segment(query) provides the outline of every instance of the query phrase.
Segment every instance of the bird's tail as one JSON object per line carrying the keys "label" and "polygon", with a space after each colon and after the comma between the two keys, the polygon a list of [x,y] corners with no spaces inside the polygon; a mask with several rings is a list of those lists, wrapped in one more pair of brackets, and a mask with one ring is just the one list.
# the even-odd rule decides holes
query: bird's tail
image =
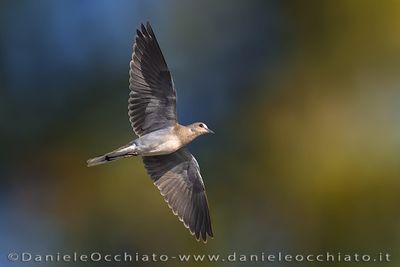
{"label": "bird's tail", "polygon": [[137,154],[136,149],[136,145],[133,143],[129,143],[131,144],[126,145],[106,154],[87,160],[87,166],[89,167],[98,165],[106,163],[123,158],[129,157],[138,155]]}

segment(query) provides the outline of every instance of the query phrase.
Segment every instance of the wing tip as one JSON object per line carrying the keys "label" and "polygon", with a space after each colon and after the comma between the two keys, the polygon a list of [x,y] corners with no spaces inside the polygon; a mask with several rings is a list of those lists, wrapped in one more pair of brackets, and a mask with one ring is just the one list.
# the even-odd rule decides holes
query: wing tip
{"label": "wing tip", "polygon": [[[193,235],[198,242],[202,241],[205,245],[209,239],[210,239],[214,239],[214,235],[212,230],[211,221],[208,215],[208,220],[205,221],[206,229],[208,230],[205,230],[204,234],[201,232],[202,229],[199,231],[193,231],[190,227],[183,219],[173,208],[169,202],[168,199],[164,198],[164,200],[167,204],[169,208],[170,208],[172,212],[178,219],[180,221],[183,223],[184,227],[188,229],[191,235]],[[207,235],[209,238],[208,240]]]}
{"label": "wing tip", "polygon": [[135,38],[137,42],[139,38],[143,38],[144,37],[142,33],[139,29],[136,29],[136,38]]}
{"label": "wing tip", "polygon": [[153,38],[154,36],[154,34],[150,21],[146,21],[145,23],[141,23],[139,27],[136,29],[136,33],[137,37],[143,38],[148,37]]}
{"label": "wing tip", "polygon": [[146,33],[147,32],[145,27],[143,23],[141,23],[140,28],[141,28],[141,32],[144,33]]}

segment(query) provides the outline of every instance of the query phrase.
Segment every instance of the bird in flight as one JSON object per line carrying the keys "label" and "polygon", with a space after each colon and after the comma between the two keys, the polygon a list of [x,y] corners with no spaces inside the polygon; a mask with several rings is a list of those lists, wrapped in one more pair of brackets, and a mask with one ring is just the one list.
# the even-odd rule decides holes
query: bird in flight
{"label": "bird in flight", "polygon": [[176,111],[176,92],[170,72],[149,22],[145,26],[141,23],[141,28],[137,30],[130,67],[128,113],[131,125],[138,138],[123,146],[113,151],[87,161],[88,167],[110,162],[119,159],[134,156],[142,156],[145,168],[174,214],[179,218],[197,240],[207,241],[207,236],[213,236],[207,197],[199,166],[195,158],[185,146],[200,135],[213,133],[205,123],[198,122],[185,126],[178,123]]}

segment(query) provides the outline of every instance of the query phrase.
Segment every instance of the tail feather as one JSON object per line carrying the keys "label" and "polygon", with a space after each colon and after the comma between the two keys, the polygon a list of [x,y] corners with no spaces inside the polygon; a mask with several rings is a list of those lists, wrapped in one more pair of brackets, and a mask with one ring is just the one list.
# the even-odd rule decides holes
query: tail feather
{"label": "tail feather", "polygon": [[125,146],[124,146],[113,151],[97,157],[87,160],[87,166],[90,167],[98,165],[103,164],[123,158],[134,156],[138,155],[135,151],[136,146],[134,145],[136,144],[129,144]]}

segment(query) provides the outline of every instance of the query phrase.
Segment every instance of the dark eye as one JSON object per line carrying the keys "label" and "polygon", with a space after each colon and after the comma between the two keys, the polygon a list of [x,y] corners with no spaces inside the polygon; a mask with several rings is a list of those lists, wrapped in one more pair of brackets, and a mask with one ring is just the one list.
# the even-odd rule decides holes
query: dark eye
{"label": "dark eye", "polygon": [[199,128],[200,127],[204,128],[204,124],[200,123],[202,124],[199,124]]}

